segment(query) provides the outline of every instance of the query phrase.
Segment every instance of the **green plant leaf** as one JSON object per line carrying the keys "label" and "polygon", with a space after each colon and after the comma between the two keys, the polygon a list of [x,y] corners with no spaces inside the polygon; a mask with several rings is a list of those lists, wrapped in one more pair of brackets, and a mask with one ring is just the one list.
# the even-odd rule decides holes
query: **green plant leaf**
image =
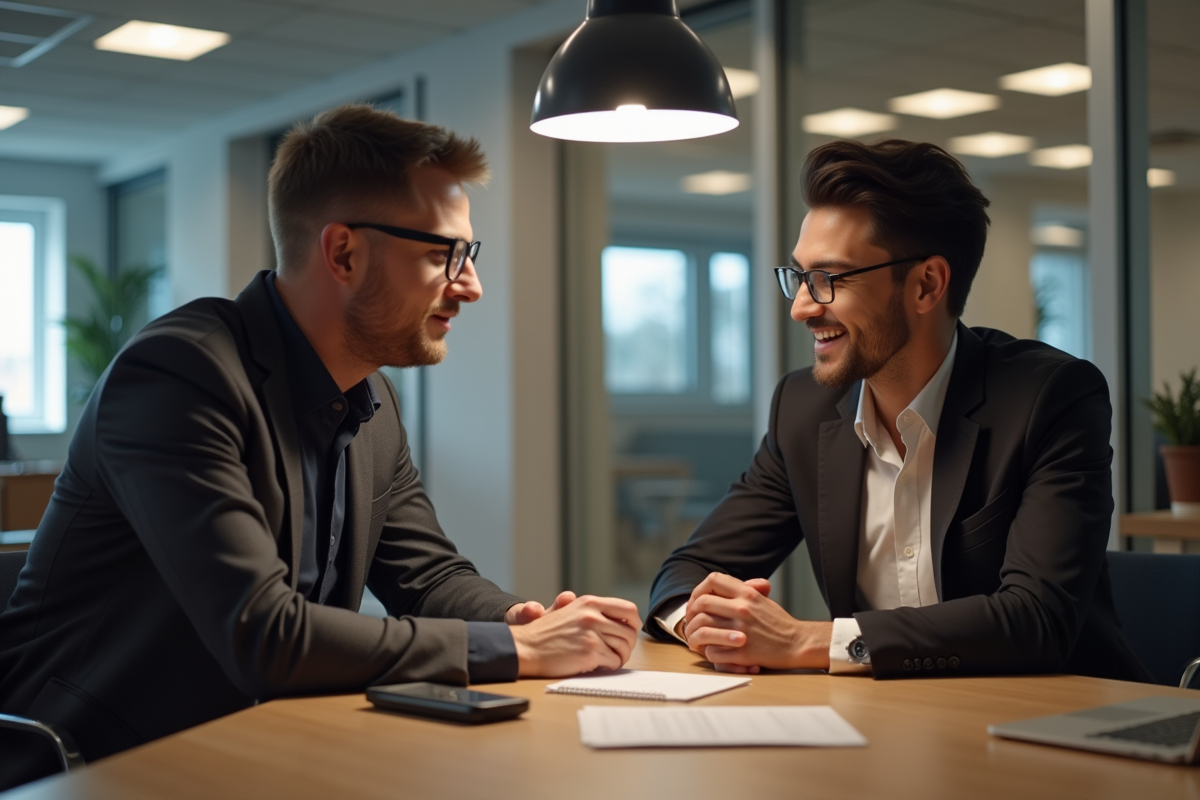
{"label": "green plant leaf", "polygon": [[1163,392],[1156,392],[1142,402],[1152,411],[1154,428],[1172,445],[1200,445],[1200,383],[1197,379],[1197,369],[1194,368],[1188,372],[1180,372],[1181,385],[1178,397],[1173,396],[1169,385],[1164,381]]}

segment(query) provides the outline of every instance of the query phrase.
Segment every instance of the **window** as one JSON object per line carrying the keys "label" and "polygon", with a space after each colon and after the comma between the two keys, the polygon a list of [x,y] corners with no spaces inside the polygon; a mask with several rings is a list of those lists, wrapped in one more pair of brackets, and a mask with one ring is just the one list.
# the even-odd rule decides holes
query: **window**
{"label": "window", "polygon": [[65,314],[65,203],[55,198],[0,196],[0,303],[0,389],[11,433],[62,433],[66,426],[66,368],[65,333],[60,323]]}
{"label": "window", "polygon": [[605,384],[611,395],[670,398],[675,402],[687,399],[697,406],[745,406],[750,401],[750,267],[747,255],[733,251],[627,246],[605,247],[602,258],[602,296],[605,343]]}

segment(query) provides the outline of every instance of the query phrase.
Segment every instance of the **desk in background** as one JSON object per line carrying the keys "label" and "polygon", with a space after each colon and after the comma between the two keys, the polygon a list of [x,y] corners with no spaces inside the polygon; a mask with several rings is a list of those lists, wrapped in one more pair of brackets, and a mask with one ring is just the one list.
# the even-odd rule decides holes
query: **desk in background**
{"label": "desk in background", "polygon": [[1153,539],[1153,553],[1180,554],[1185,552],[1185,542],[1191,541],[1200,542],[1200,517],[1178,517],[1173,515],[1171,511],[1155,511],[1151,512],[1121,514],[1119,520],[1119,530],[1122,535],[1129,535],[1149,537]]}
{"label": "desk in background", "polygon": [[61,470],[61,465],[51,461],[29,461],[25,462],[0,462],[0,531],[34,529],[38,527],[52,495],[55,481]]}
{"label": "desk in background", "polygon": [[[870,740],[866,749],[761,748],[591,751],[580,744],[575,712],[585,704],[626,705],[636,701],[544,694],[544,679],[476,688],[531,698],[531,710],[520,720],[477,727],[441,723],[374,711],[362,694],[276,700],[102,761],[70,777],[60,777],[14,791],[13,800],[61,798],[186,799],[279,797],[294,800],[342,798],[486,798],[598,800],[809,797],[1025,800],[1029,798],[1200,798],[1200,770],[990,738],[987,724],[1158,695],[1195,696],[1194,692],[1149,685],[1067,676],[893,680],[806,674],[754,675],[752,685],[695,702],[725,705],[802,704],[831,705]],[[653,642],[643,637],[629,666],[701,673],[709,668],[682,646]]]}

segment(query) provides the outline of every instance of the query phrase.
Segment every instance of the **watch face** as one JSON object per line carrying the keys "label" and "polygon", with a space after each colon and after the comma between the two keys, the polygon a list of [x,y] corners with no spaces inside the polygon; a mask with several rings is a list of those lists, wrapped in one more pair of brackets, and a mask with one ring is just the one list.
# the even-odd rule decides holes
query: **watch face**
{"label": "watch face", "polygon": [[858,660],[862,660],[866,658],[868,654],[868,649],[864,641],[860,638],[853,641],[848,648],[851,658]]}

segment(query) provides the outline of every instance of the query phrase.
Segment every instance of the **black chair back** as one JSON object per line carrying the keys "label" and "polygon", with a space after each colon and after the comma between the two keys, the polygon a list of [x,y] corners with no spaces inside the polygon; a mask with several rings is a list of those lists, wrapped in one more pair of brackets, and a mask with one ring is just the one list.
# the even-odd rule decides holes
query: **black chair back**
{"label": "black chair back", "polygon": [[1177,686],[1188,662],[1200,655],[1200,555],[1174,555],[1109,551],[1107,555],[1116,610],[1126,638],[1135,653],[1159,684]]}
{"label": "black chair back", "polygon": [[10,598],[16,587],[19,574],[26,562],[28,550],[0,552],[0,613],[4,610]]}

